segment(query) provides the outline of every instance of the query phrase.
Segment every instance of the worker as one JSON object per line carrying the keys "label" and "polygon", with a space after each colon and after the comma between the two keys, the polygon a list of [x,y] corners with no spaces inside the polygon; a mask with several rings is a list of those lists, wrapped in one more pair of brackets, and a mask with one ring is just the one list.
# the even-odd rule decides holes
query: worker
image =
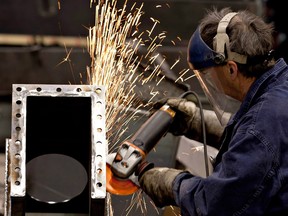
{"label": "worker", "polygon": [[[214,9],[209,10],[191,37],[188,49],[188,64],[196,75],[218,118],[225,128],[220,141],[221,147],[213,165],[213,172],[207,177],[196,176],[185,170],[165,167],[154,167],[140,174],[138,179],[142,189],[154,202],[159,207],[173,205],[179,207],[182,216],[193,215],[210,216],[243,215],[267,215],[271,216],[288,215],[288,74],[288,67],[283,59],[274,60],[272,50],[273,44],[273,26],[247,10],[233,12],[230,8]],[[176,118],[171,127],[170,132],[177,130],[175,134],[190,137],[197,126],[193,122],[199,118],[197,108],[193,102],[182,99],[172,98],[166,102],[184,118]],[[229,97],[233,98],[241,102],[239,109],[229,118],[225,113]],[[185,124],[186,128],[180,127]],[[224,130],[214,130],[218,132]]]}

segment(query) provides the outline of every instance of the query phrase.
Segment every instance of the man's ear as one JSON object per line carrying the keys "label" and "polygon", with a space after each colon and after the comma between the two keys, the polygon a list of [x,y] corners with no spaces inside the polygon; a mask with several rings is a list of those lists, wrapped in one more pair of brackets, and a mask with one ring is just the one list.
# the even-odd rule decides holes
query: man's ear
{"label": "man's ear", "polygon": [[238,68],[237,64],[233,61],[228,61],[227,64],[228,66],[231,79],[234,80],[237,78],[238,74]]}

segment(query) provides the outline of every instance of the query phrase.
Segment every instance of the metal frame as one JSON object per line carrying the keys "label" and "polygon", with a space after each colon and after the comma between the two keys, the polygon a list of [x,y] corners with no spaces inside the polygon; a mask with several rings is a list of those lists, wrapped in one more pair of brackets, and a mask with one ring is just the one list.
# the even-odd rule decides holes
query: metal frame
{"label": "metal frame", "polygon": [[[11,138],[6,140],[5,194],[5,216],[16,215],[23,215],[26,209],[22,206],[17,204],[17,200],[25,198],[26,194],[26,114],[27,96],[73,97],[91,97],[91,102],[91,153],[90,163],[91,165],[91,172],[90,199],[92,199],[92,203],[98,200],[100,201],[96,206],[106,203],[106,157],[108,149],[106,141],[105,122],[105,90],[103,86],[87,85],[63,85],[29,84],[13,84],[12,101],[12,119]],[[97,211],[97,215],[101,215],[101,211],[97,210],[94,206],[90,208],[90,215],[93,211]],[[14,208],[20,208],[19,214],[17,211],[13,211]]]}

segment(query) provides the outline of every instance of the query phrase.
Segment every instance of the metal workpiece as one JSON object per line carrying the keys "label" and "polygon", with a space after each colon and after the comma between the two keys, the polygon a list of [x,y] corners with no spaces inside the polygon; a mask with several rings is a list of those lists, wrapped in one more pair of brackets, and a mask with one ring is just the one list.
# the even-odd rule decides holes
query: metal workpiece
{"label": "metal workpiece", "polygon": [[107,215],[106,206],[106,158],[108,150],[106,138],[105,121],[105,90],[104,86],[87,85],[12,84],[12,109],[11,138],[6,140],[5,195],[5,216],[23,215],[27,212],[57,212],[78,213],[91,215],[97,211],[97,215]]}

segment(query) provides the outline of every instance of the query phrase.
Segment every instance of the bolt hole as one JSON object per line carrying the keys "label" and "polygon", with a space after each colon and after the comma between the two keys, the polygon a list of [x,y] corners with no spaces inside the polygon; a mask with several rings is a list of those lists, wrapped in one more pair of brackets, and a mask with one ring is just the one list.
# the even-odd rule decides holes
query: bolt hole
{"label": "bolt hole", "polygon": [[99,88],[97,88],[96,91],[97,94],[99,94],[103,91]]}
{"label": "bolt hole", "polygon": [[22,91],[22,88],[21,87],[17,87],[16,89],[18,92]]}
{"label": "bolt hole", "polygon": [[19,186],[20,185],[20,181],[15,181],[15,185]]}
{"label": "bolt hole", "polygon": [[98,188],[102,187],[102,183],[98,182],[97,185],[97,187],[100,187]]}
{"label": "bolt hole", "polygon": [[20,105],[22,103],[21,100],[17,100],[16,103],[18,105]]}
{"label": "bolt hole", "polygon": [[21,116],[20,112],[19,114],[18,112],[16,115],[17,118],[20,118]]}
{"label": "bolt hole", "polygon": [[42,90],[39,86],[36,90],[39,92],[42,91]]}
{"label": "bolt hole", "polygon": [[16,131],[20,131],[21,129],[21,127],[16,127],[16,129],[15,127]]}
{"label": "bolt hole", "polygon": [[63,90],[61,88],[57,88],[56,90],[57,92],[61,92]]}
{"label": "bolt hole", "polygon": [[83,90],[81,88],[77,88],[76,90],[77,92],[81,92]]}

